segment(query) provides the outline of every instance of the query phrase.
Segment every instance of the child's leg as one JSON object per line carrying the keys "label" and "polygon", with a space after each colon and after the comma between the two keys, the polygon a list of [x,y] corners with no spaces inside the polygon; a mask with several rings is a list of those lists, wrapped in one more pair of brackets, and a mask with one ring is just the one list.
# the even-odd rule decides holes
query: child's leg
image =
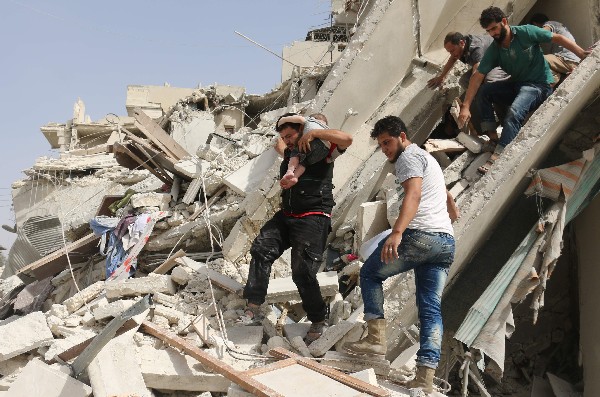
{"label": "child's leg", "polygon": [[299,165],[299,156],[295,156],[290,158],[288,165],[288,169],[286,173],[282,179],[284,179],[289,180],[294,178],[294,176],[295,172]]}

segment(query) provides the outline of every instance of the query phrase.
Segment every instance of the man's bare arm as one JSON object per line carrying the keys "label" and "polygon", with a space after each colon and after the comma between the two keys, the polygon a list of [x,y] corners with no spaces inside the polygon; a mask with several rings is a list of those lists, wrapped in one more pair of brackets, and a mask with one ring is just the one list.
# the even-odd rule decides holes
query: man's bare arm
{"label": "man's bare arm", "polygon": [[444,66],[440,74],[435,77],[431,79],[427,82],[428,87],[434,89],[441,86],[447,75],[452,68],[455,64],[457,60],[458,59],[451,56],[450,57]]}
{"label": "man's bare arm", "polygon": [[561,46],[569,50],[579,57],[582,61],[588,55],[592,52],[584,50],[572,40],[564,36],[559,34],[553,33],[552,38],[552,42]]}
{"label": "man's bare arm", "polygon": [[402,235],[417,212],[421,200],[422,184],[422,178],[418,177],[414,177],[406,180],[402,184],[405,194],[400,210],[399,215],[392,229],[391,233],[388,237],[381,253],[381,259],[384,263],[388,263],[399,257],[397,249],[402,239]]}
{"label": "man's bare arm", "polygon": [[456,221],[460,216],[460,211],[455,202],[454,199],[449,191],[448,190],[446,191],[447,195],[447,208],[450,218],[452,222]]}
{"label": "man's bare arm", "polygon": [[481,73],[477,70],[475,70],[472,75],[469,81],[469,85],[460,111],[458,123],[458,127],[461,128],[467,123],[471,115],[470,111],[470,107],[473,100],[486,75]]}
{"label": "man's bare arm", "polygon": [[301,151],[306,152],[310,151],[310,142],[315,138],[328,141],[337,145],[340,150],[344,150],[352,144],[353,140],[352,136],[349,134],[339,130],[329,129],[316,129],[303,134],[302,136],[298,141],[298,146]]}

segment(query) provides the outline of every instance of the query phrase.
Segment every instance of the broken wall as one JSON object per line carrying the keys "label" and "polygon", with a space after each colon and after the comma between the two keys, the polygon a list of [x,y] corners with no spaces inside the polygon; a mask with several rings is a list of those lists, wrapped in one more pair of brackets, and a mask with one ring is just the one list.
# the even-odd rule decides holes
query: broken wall
{"label": "broken wall", "polygon": [[600,334],[600,318],[598,314],[598,302],[600,302],[600,290],[597,285],[600,278],[600,268],[597,261],[600,256],[600,247],[598,243],[598,236],[600,236],[600,200],[597,196],[593,202],[575,219],[575,229],[579,270],[579,277],[580,343],[581,358],[584,370],[585,397],[590,397],[600,395],[600,355],[600,345],[597,340]]}

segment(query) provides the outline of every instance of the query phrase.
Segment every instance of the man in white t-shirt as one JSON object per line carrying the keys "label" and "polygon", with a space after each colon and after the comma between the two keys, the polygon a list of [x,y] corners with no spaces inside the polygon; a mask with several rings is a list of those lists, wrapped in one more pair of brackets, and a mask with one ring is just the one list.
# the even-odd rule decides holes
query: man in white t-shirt
{"label": "man in white t-shirt", "polygon": [[352,353],[386,355],[386,327],[383,309],[384,298],[382,284],[388,278],[411,269],[415,272],[416,298],[420,323],[420,348],[417,354],[417,377],[407,385],[411,388],[421,387],[426,393],[431,393],[433,388],[433,375],[439,363],[443,330],[441,310],[441,298],[449,268],[453,261],[455,248],[452,223],[458,216],[458,210],[452,197],[446,188],[442,171],[439,165],[431,155],[408,140],[405,125],[399,117],[387,116],[375,124],[371,137],[377,139],[379,146],[390,162],[395,164],[395,173],[404,190],[405,196],[397,219],[389,236],[380,242],[377,248],[367,259],[360,272],[360,283],[364,307],[364,318],[368,326],[368,335],[359,341],[346,344],[345,348]]}

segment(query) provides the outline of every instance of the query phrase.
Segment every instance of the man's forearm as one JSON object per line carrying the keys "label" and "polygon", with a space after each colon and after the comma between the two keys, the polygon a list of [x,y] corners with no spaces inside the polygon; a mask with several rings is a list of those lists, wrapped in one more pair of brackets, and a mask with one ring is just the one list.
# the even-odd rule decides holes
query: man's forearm
{"label": "man's forearm", "polygon": [[562,35],[558,34],[553,34],[552,38],[552,42],[557,44],[569,50],[579,57],[581,59],[585,59],[586,53],[577,43],[570,39]]}
{"label": "man's forearm", "polygon": [[443,68],[440,74],[441,78],[445,78],[456,62],[456,59],[451,56],[446,63]]}
{"label": "man's forearm", "polygon": [[353,141],[352,135],[346,133],[339,130],[330,129],[326,129],[320,130],[321,129],[316,129],[311,131],[316,138],[328,141],[337,145],[341,149],[345,149],[351,145]]}
{"label": "man's forearm", "polygon": [[393,227],[392,231],[402,234],[405,231],[409,224],[416,214],[419,206],[420,200],[420,194],[416,193],[407,192],[401,206],[399,215]]}
{"label": "man's forearm", "polygon": [[463,102],[463,106],[470,107],[475,96],[484,79],[485,75],[484,75],[477,70],[475,70],[472,75],[469,81],[469,85],[467,91],[465,95],[465,99]]}

